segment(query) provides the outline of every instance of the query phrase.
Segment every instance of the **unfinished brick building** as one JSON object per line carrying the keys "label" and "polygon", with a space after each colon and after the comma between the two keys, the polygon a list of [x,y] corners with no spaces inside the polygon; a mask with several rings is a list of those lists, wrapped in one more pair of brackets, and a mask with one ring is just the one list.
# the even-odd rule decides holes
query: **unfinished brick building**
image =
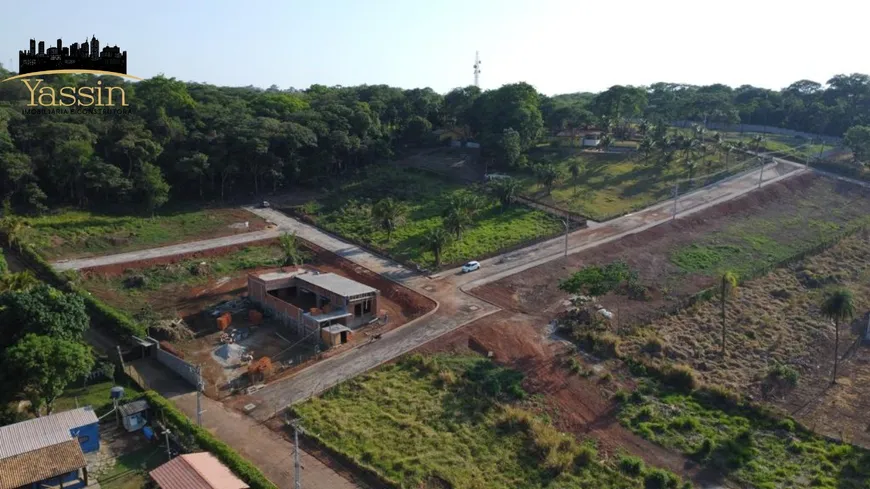
{"label": "unfinished brick building", "polygon": [[294,329],[297,335],[314,340],[320,339],[329,346],[347,342],[354,329],[371,322],[377,318],[379,291],[373,288],[336,274],[297,269],[293,271],[276,271],[248,276],[248,293],[250,299]]}

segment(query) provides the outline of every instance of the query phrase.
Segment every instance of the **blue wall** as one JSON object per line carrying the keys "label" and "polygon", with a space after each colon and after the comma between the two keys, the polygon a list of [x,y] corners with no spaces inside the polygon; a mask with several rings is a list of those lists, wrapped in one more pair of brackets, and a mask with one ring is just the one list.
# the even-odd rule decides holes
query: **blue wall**
{"label": "blue wall", "polygon": [[98,423],[94,423],[71,429],[71,436],[78,437],[82,452],[87,453],[98,451],[100,446],[99,433],[99,427]]}
{"label": "blue wall", "polygon": [[[64,489],[79,489],[85,487],[84,482],[80,475],[79,471],[75,471],[61,476],[64,484]],[[32,489],[57,488],[57,478],[34,483],[29,487]],[[74,480],[78,483],[73,483]]]}

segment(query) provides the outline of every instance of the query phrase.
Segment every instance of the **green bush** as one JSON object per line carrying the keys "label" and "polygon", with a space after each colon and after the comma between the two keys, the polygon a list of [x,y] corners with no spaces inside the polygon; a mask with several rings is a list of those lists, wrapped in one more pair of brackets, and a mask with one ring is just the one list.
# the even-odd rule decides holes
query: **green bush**
{"label": "green bush", "polygon": [[647,472],[644,477],[644,489],[674,489],[678,487],[681,481],[676,475],[661,469],[652,469]]}
{"label": "green bush", "polygon": [[643,473],[645,466],[644,462],[638,457],[626,455],[621,455],[618,464],[620,470],[629,476],[638,477]]}
{"label": "green bush", "polygon": [[167,423],[179,432],[190,433],[198,446],[214,455],[233,472],[253,489],[278,489],[257,468],[209,432],[193,423],[180,411],[166,399],[153,391],[147,391],[142,395],[149,403],[153,409],[161,411]]}
{"label": "green bush", "polygon": [[667,366],[663,371],[662,381],[664,384],[678,391],[689,392],[695,389],[698,383],[695,372],[691,367],[684,365]]}
{"label": "green bush", "polygon": [[779,363],[775,363],[768,371],[768,376],[774,379],[783,381],[793,386],[797,385],[799,378],[799,373],[797,370],[790,366]]}

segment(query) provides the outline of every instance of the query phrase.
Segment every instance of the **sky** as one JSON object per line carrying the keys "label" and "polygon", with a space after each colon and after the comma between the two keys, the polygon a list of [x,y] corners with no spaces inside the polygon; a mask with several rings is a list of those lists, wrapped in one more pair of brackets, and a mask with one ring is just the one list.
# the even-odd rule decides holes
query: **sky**
{"label": "sky", "polygon": [[387,84],[404,88],[429,87],[440,93],[473,83],[474,52],[481,52],[480,88],[489,89],[522,80],[548,95],[585,91],[598,92],[615,84],[646,85],[660,81],[695,84],[724,83],[733,86],[745,84],[778,89],[804,78],[823,83],[837,73],[870,72],[870,58],[867,54],[866,20],[870,7],[861,1],[828,0],[821,2],[768,0],[713,2],[673,0],[630,0],[597,2],[578,0],[441,0],[435,3],[418,0],[171,0],[92,2],[83,4],[66,0],[41,0],[37,2],[6,2],[0,10],[0,64],[18,71],[18,50],[27,49],[30,37],[49,45],[62,37],[65,46],[95,34],[102,45],[117,45],[128,52],[128,74],[145,78],[160,74],[183,80],[234,86],[306,88],[312,84],[334,85]]}

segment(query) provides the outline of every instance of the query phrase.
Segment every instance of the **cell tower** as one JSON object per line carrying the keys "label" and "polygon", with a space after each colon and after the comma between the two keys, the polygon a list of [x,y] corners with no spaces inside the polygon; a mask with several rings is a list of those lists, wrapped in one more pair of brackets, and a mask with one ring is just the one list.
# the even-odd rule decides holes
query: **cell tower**
{"label": "cell tower", "polygon": [[479,58],[479,52],[476,52],[474,68],[474,84],[475,86],[479,86],[479,76],[481,71],[480,68],[481,62]]}

